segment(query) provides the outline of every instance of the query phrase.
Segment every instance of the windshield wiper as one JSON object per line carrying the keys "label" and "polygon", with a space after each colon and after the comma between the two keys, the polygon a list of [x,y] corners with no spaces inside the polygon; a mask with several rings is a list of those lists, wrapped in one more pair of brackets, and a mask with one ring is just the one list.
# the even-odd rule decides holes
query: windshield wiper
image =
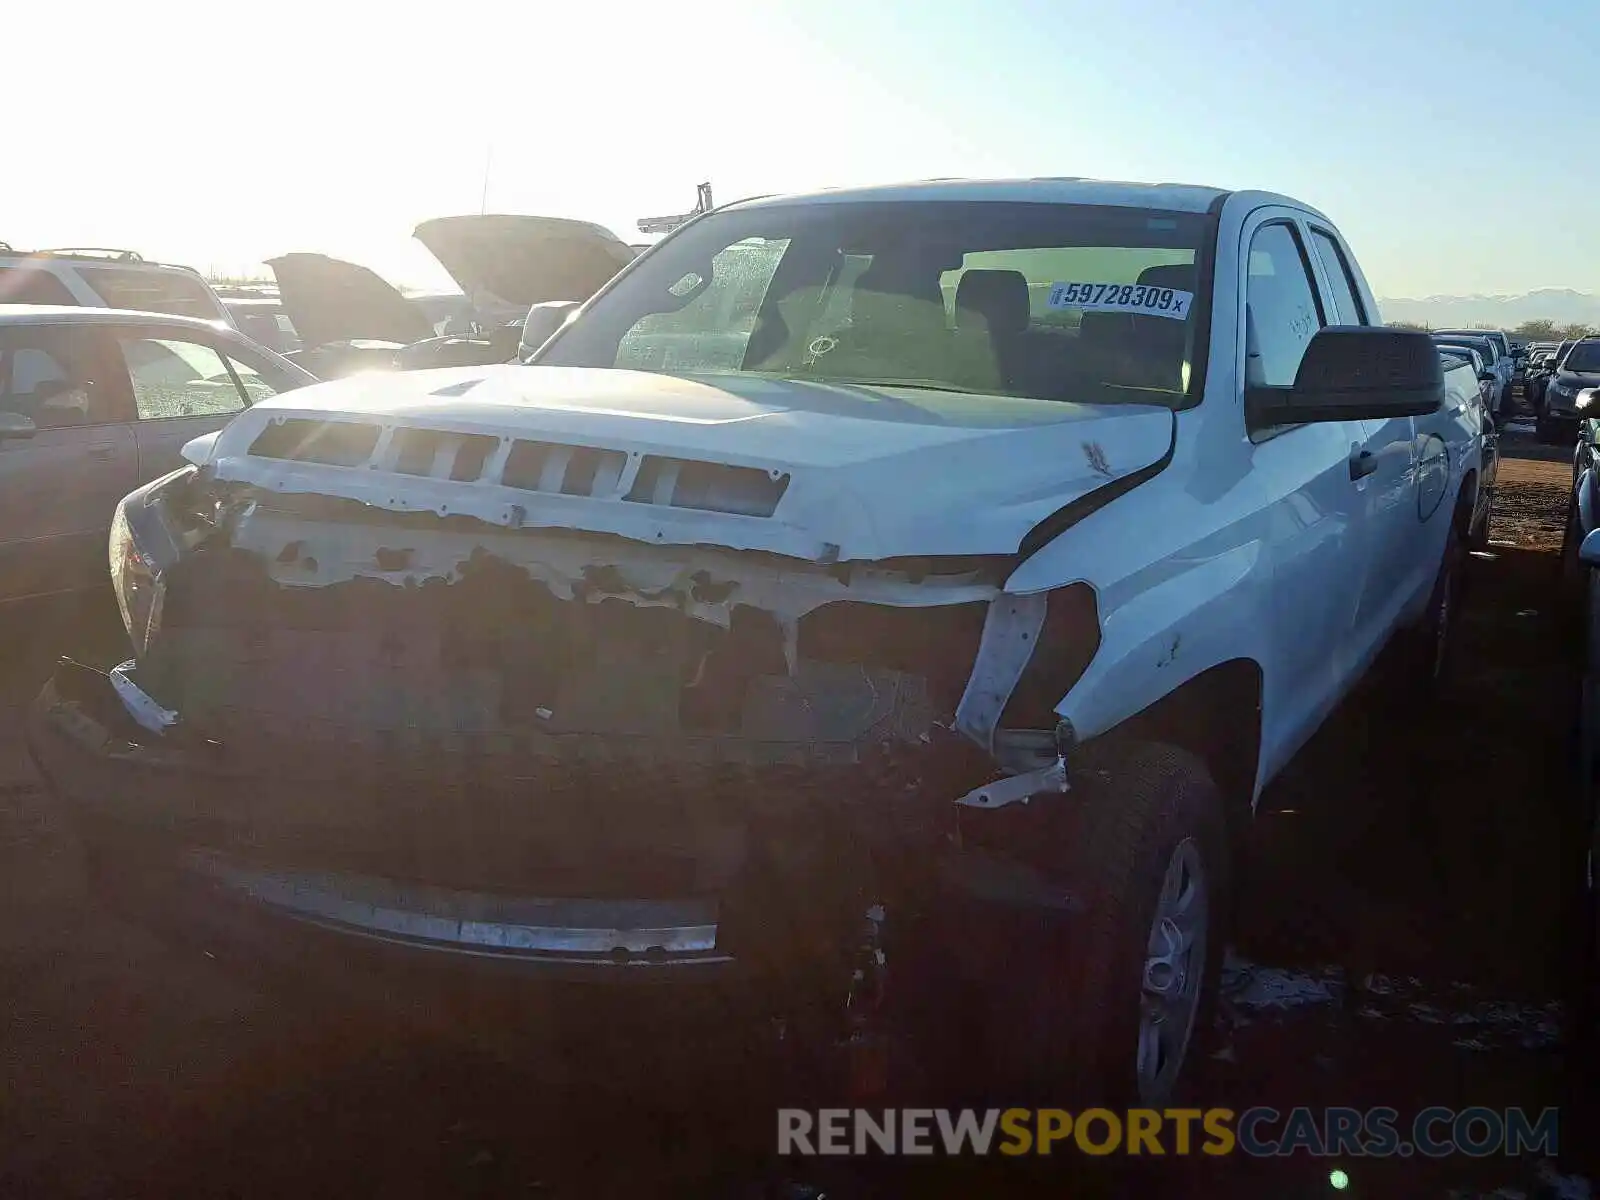
{"label": "windshield wiper", "polygon": [[858,378],[795,376],[786,376],[797,381],[811,382],[839,386],[884,387],[924,390],[967,395],[1006,395],[1009,393],[982,391],[929,380],[917,380],[886,378]]}

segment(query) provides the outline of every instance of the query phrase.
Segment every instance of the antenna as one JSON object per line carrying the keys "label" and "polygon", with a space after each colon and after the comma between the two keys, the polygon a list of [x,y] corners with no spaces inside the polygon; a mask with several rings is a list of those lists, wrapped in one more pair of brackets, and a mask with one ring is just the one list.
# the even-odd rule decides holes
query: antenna
{"label": "antenna", "polygon": [[480,216],[487,213],[487,202],[492,164],[493,146],[492,142],[487,145],[480,201]]}

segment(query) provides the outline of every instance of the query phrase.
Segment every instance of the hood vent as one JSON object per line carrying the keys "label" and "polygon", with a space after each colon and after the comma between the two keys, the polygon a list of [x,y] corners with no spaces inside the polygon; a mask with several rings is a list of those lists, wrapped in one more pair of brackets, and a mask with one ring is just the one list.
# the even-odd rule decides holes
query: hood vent
{"label": "hood vent", "polygon": [[574,496],[611,497],[616,493],[628,457],[622,452],[586,447],[518,440],[512,444],[501,479],[502,486]]}
{"label": "hood vent", "polygon": [[251,444],[249,454],[257,457],[351,467],[362,465],[369,459],[376,446],[380,431],[378,426],[351,422],[328,422],[306,419],[286,419],[266,426]]}
{"label": "hood vent", "polygon": [[772,516],[790,481],[788,473],[647,455],[626,498],[630,501],[759,517]]}
{"label": "hood vent", "polygon": [[382,426],[360,422],[286,419],[267,425],[249,446],[252,457],[352,468],[462,483],[482,483],[527,491],[763,518],[772,516],[792,480],[788,472],[655,455],[643,455],[630,482],[626,482],[631,456],[620,450],[518,439],[508,445],[495,436],[414,427],[398,428],[380,450]]}

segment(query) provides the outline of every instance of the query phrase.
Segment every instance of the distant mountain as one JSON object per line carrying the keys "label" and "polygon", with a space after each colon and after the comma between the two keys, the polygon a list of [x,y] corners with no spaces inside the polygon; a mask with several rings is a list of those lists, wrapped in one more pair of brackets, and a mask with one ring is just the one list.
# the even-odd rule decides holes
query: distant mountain
{"label": "distant mountain", "polygon": [[1559,325],[1582,323],[1600,327],[1600,296],[1568,289],[1541,289],[1518,295],[1431,296],[1423,298],[1395,298],[1378,300],[1385,322],[1403,321],[1424,324],[1435,328],[1480,325],[1509,329],[1529,320],[1548,319]]}

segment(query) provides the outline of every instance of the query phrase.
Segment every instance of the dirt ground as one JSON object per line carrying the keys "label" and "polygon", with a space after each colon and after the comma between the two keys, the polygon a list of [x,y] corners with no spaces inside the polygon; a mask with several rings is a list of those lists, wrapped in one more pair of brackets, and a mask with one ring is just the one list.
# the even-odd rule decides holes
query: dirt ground
{"label": "dirt ground", "polygon": [[[750,1190],[771,1139],[770,1098],[737,1061],[704,1062],[686,1046],[682,1074],[646,1070],[597,1041],[565,1046],[562,1061],[496,1059],[453,1040],[354,1015],[334,1002],[290,1001],[222,970],[203,948],[171,945],[90,901],[75,847],[24,764],[15,716],[56,651],[90,642],[113,653],[117,630],[104,612],[79,619],[41,620],[0,686],[0,1195],[30,1196],[745,1196]],[[1564,455],[1508,437],[1492,546],[1474,559],[1455,681],[1446,700],[1424,712],[1373,685],[1346,707],[1264,799],[1243,880],[1222,1020],[1195,1089],[1203,1104],[1333,1105],[1563,1108],[1563,1170],[1597,1176],[1592,1135],[1600,1126],[1572,995],[1581,856],[1570,749],[1576,712],[1573,654],[1555,619],[1556,565],[1569,469]],[[1048,1171],[946,1162],[916,1172],[832,1173],[829,1195],[1144,1194],[1293,1197],[1328,1194],[1329,1161],[1234,1157],[1143,1162],[1057,1159]],[[1358,1196],[1532,1195],[1536,1163],[1461,1158],[1340,1162]],[[795,1179],[822,1178],[809,1163],[788,1164]]]}

